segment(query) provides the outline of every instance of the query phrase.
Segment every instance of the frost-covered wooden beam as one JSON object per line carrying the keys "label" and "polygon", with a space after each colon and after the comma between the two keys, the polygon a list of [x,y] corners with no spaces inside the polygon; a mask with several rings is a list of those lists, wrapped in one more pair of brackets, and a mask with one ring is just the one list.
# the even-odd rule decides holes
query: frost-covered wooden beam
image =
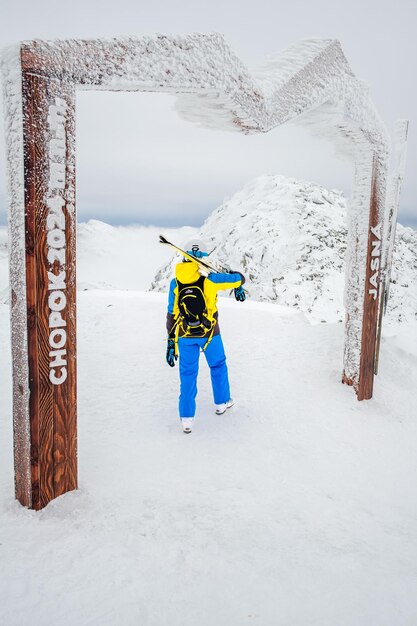
{"label": "frost-covered wooden beam", "polygon": [[21,503],[35,509],[40,509],[57,496],[77,487],[76,447],[76,329],[75,239],[76,233],[75,198],[75,155],[74,150],[75,90],[72,85],[20,70],[20,54],[9,50],[9,62],[5,74],[6,104],[10,106],[7,124],[11,199],[10,214],[12,348],[16,486],[16,495]]}
{"label": "frost-covered wooden beam", "polygon": [[337,40],[308,40],[295,44],[257,70],[249,71],[220,35],[164,36],[102,40],[30,41],[8,49],[3,56],[2,65],[6,118],[10,207],[10,255],[16,493],[20,503],[39,510],[53,498],[77,487],[76,433],[75,151],[74,147],[75,89],[159,91],[177,94],[177,111],[186,119],[205,126],[247,133],[266,132],[288,121],[306,124],[314,131],[332,139],[355,163],[355,176],[350,206],[345,301],[347,313],[343,381],[354,386],[359,399],[372,397],[377,322],[380,299],[380,258],[392,230],[383,229],[389,138],[362,82],[356,79]]}
{"label": "frost-covered wooden beam", "polygon": [[380,345],[383,316],[386,312],[389,296],[393,254],[395,243],[396,226],[399,207],[399,202],[401,187],[405,172],[406,154],[409,121],[402,119],[396,121],[394,126],[393,141],[393,146],[390,173],[387,184],[387,197],[384,221],[384,233],[383,237],[384,243],[383,254],[381,260],[381,274],[379,300],[380,298],[379,309],[375,363],[375,374],[378,374]]}
{"label": "frost-covered wooden beam", "polygon": [[384,303],[383,308],[386,308],[389,295],[389,282],[391,273],[392,261],[395,239],[397,218],[399,207],[399,201],[402,182],[405,174],[406,151],[409,121],[401,119],[396,122],[394,128],[392,166],[388,182],[385,227],[385,235],[386,246],[384,247],[383,268],[383,281],[386,287],[384,294]]}
{"label": "frost-covered wooden beam", "polygon": [[25,232],[27,313],[29,377],[29,405],[31,446],[32,506],[37,509],[43,507],[53,498],[75,488],[77,484],[76,455],[76,303],[75,258],[76,221],[74,201],[75,172],[74,167],[74,145],[75,90],[68,84],[62,85],[53,80],[23,72],[23,101],[25,114],[23,119],[25,186]]}

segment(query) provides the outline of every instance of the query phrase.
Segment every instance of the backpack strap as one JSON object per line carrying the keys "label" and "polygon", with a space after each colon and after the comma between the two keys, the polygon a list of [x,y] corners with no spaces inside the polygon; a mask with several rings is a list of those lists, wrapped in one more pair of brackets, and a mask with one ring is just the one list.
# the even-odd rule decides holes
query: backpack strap
{"label": "backpack strap", "polygon": [[213,338],[216,324],[216,320],[214,320],[212,324],[212,327],[208,336],[208,340],[207,341],[202,349],[204,352]]}

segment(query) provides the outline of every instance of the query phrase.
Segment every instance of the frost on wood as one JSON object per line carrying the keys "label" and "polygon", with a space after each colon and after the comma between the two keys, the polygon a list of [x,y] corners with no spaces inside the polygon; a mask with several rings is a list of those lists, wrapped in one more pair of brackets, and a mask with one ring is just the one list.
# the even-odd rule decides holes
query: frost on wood
{"label": "frost on wood", "polygon": [[7,156],[9,211],[9,225],[10,305],[12,318],[11,333],[13,368],[13,402],[16,409],[14,415],[26,416],[24,420],[14,420],[14,435],[15,457],[27,458],[26,467],[20,467],[16,477],[17,489],[25,491],[24,497],[30,505],[30,494],[28,489],[30,472],[29,388],[28,371],[27,344],[26,278],[25,271],[25,212],[23,158],[23,135],[22,90],[20,55],[20,46],[13,46],[3,52],[2,61],[2,69],[5,110],[5,129]]}
{"label": "frost on wood", "polygon": [[388,185],[386,208],[384,221],[385,228],[384,239],[386,243],[384,250],[382,278],[385,288],[384,301],[382,305],[385,311],[388,302],[389,294],[391,270],[393,262],[394,247],[396,240],[396,225],[399,206],[399,199],[402,181],[404,177],[405,170],[406,150],[406,144],[408,132],[408,120],[398,120],[395,125],[394,134],[392,162]]}

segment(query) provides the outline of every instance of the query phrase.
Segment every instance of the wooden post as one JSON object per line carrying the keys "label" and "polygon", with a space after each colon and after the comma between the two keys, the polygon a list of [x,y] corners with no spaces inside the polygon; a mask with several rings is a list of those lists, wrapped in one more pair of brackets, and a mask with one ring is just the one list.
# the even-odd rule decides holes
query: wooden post
{"label": "wooden post", "polygon": [[406,151],[409,121],[404,119],[396,121],[394,127],[394,156],[392,169],[388,181],[388,211],[386,211],[386,217],[387,223],[384,227],[384,252],[381,273],[380,307],[375,362],[375,375],[378,374],[380,343],[383,318],[386,311],[389,296],[393,250],[394,252],[397,219],[401,186],[405,171]]}
{"label": "wooden post", "polygon": [[365,281],[363,314],[359,378],[357,394],[358,400],[368,399],[372,398],[373,388],[376,342],[378,321],[378,307],[380,300],[379,294],[382,239],[382,219],[378,204],[378,183],[376,165],[376,159],[374,155],[371,189],[368,241]]}
{"label": "wooden post", "polygon": [[[76,339],[75,333],[76,313],[75,250],[76,224],[74,194],[75,175],[74,166],[74,88],[44,76],[22,72],[24,151],[27,315],[29,381],[30,459],[31,469],[29,491],[16,482],[16,497],[23,504],[37,510],[42,508],[54,498],[77,487],[76,432]],[[27,461],[20,457],[17,449],[15,456],[16,475]],[[20,416],[15,414],[15,423],[19,423]]]}

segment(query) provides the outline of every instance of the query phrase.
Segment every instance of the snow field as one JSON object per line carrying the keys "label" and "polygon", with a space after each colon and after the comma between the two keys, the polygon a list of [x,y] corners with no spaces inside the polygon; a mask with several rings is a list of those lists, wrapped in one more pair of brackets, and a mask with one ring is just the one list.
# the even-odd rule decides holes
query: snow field
{"label": "snow field", "polygon": [[[344,198],[319,186],[278,177],[259,177],[212,214],[202,229],[208,241],[218,234],[216,254],[251,274],[250,298],[275,299],[275,303],[248,301],[242,304],[229,297],[220,298],[220,324],[227,354],[235,406],[222,416],[214,415],[208,368],[201,356],[197,415],[193,435],[183,435],[177,415],[178,366],[173,370],[165,364],[165,324],[166,294],[146,293],[160,263],[159,279],[164,278],[171,251],[156,244],[159,231],[180,245],[198,231],[192,228],[114,227],[94,220],[78,226],[78,352],[79,490],[57,499],[39,514],[22,508],[13,499],[11,388],[6,231],[0,228],[0,563],[0,625],[47,625],[236,626],[247,623],[265,626],[415,625],[417,589],[416,483],[417,344],[414,231],[399,227],[389,314],[383,328],[380,369],[372,402],[358,403],[352,390],[340,384],[343,344],[343,323],[319,324],[320,320],[337,321],[342,315]],[[274,242],[264,254],[262,231]],[[235,221],[246,210],[245,220]]]}
{"label": "snow field", "polygon": [[97,220],[90,220],[85,223],[78,223],[77,228],[77,285],[80,290],[93,288],[147,290],[155,276],[155,268],[161,263],[168,261],[172,256],[172,250],[165,246],[159,245],[159,234],[163,231],[177,240],[182,242],[194,235],[197,229],[192,227],[165,229],[152,226],[113,226]]}
{"label": "snow field", "polygon": [[[79,467],[80,489],[56,500],[38,514],[21,508],[13,499],[10,356],[7,349],[1,351],[0,401],[1,571],[1,622],[10,626],[25,624],[176,626],[304,625],[414,625],[417,608],[416,457],[416,325],[404,324],[382,342],[383,358],[373,401],[358,403],[352,390],[340,383],[344,324],[309,325],[301,312],[267,303],[220,300],[220,322],[227,354],[235,406],[222,416],[214,415],[208,371],[202,355],[199,382],[198,411],[193,435],[183,435],[177,415],[178,369],[165,365],[165,294],[129,291],[91,290],[78,293]],[[8,346],[8,307],[0,305],[1,346]]]}

